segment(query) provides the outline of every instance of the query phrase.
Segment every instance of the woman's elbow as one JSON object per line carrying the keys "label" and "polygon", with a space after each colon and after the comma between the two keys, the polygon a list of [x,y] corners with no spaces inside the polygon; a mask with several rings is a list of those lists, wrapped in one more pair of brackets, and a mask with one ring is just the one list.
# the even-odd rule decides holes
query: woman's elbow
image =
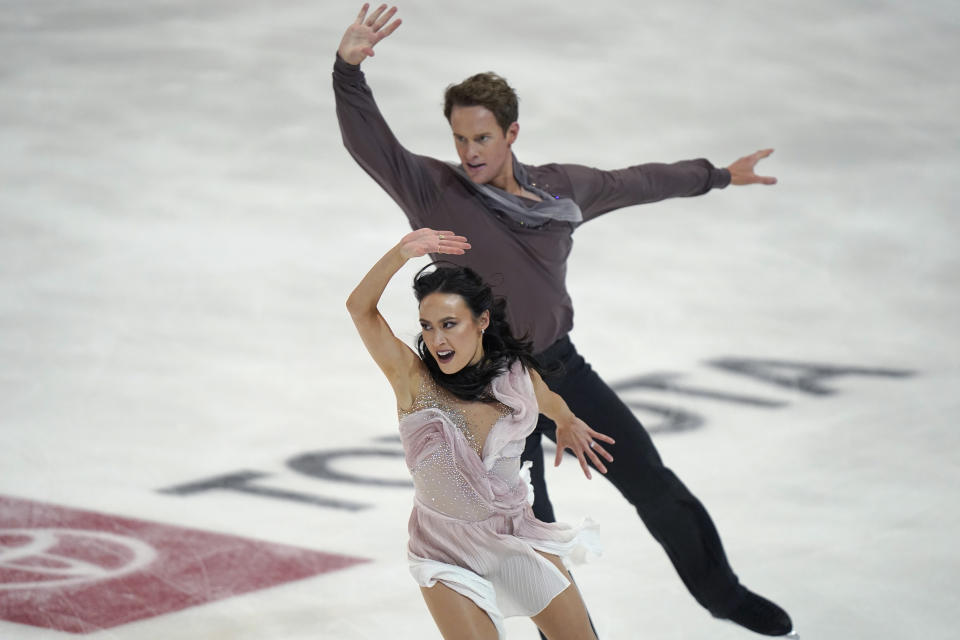
{"label": "woman's elbow", "polygon": [[361,312],[362,305],[355,295],[355,293],[351,293],[351,294],[347,299],[345,303],[346,308],[350,315],[354,317]]}
{"label": "woman's elbow", "polygon": [[353,295],[351,295],[347,300],[345,305],[348,312],[355,321],[369,316],[376,313],[376,305],[371,305]]}

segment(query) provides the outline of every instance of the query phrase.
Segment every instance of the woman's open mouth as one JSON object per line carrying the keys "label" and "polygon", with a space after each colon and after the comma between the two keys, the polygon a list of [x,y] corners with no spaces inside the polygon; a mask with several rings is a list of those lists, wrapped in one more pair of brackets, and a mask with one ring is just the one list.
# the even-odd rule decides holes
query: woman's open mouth
{"label": "woman's open mouth", "polygon": [[454,358],[455,351],[451,350],[442,350],[437,352],[437,358],[438,362],[442,364],[448,363]]}

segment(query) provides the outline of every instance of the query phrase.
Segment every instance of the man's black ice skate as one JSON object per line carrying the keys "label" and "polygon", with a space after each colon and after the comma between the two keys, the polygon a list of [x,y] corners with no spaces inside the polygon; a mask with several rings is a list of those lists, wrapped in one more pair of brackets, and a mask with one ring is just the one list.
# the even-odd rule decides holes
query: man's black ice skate
{"label": "man's black ice skate", "polygon": [[759,634],[770,636],[785,636],[793,638],[800,638],[793,629],[792,621],[786,611],[774,603],[746,589],[743,598],[727,617],[731,621]]}

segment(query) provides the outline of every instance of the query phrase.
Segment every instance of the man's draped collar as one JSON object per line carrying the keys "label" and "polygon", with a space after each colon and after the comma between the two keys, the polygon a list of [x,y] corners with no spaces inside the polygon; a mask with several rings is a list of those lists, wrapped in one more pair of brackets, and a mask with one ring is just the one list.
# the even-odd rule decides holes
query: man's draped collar
{"label": "man's draped collar", "polygon": [[461,165],[450,163],[451,166],[469,188],[482,199],[489,208],[504,214],[512,220],[525,226],[539,227],[552,220],[579,224],[584,220],[579,206],[571,199],[552,195],[531,182],[526,166],[519,163],[513,154],[512,159],[514,175],[517,182],[522,188],[539,196],[542,200],[528,205],[530,201],[488,184],[478,184],[471,180]]}

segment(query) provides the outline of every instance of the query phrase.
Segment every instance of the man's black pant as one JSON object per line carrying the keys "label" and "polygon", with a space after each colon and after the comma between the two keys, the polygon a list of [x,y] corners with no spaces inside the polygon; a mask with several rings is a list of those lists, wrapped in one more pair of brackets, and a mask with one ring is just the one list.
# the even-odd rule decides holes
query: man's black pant
{"label": "man's black pant", "polygon": [[[568,338],[564,336],[536,358],[548,370],[543,378],[550,388],[564,399],[574,414],[595,430],[615,438],[616,445],[606,445],[615,458],[605,475],[634,507],[653,536],[664,548],[685,585],[698,602],[714,615],[723,618],[734,608],[743,591],[725,556],[719,536],[706,510],[669,468],[664,466],[647,432],[630,410],[580,356]],[[541,433],[556,442],[556,428],[552,421],[541,415],[536,430],[528,437],[522,459],[532,461],[531,478],[535,493],[534,513],[542,522],[556,521],[545,484]],[[557,365],[563,368],[551,376],[549,369]]]}

